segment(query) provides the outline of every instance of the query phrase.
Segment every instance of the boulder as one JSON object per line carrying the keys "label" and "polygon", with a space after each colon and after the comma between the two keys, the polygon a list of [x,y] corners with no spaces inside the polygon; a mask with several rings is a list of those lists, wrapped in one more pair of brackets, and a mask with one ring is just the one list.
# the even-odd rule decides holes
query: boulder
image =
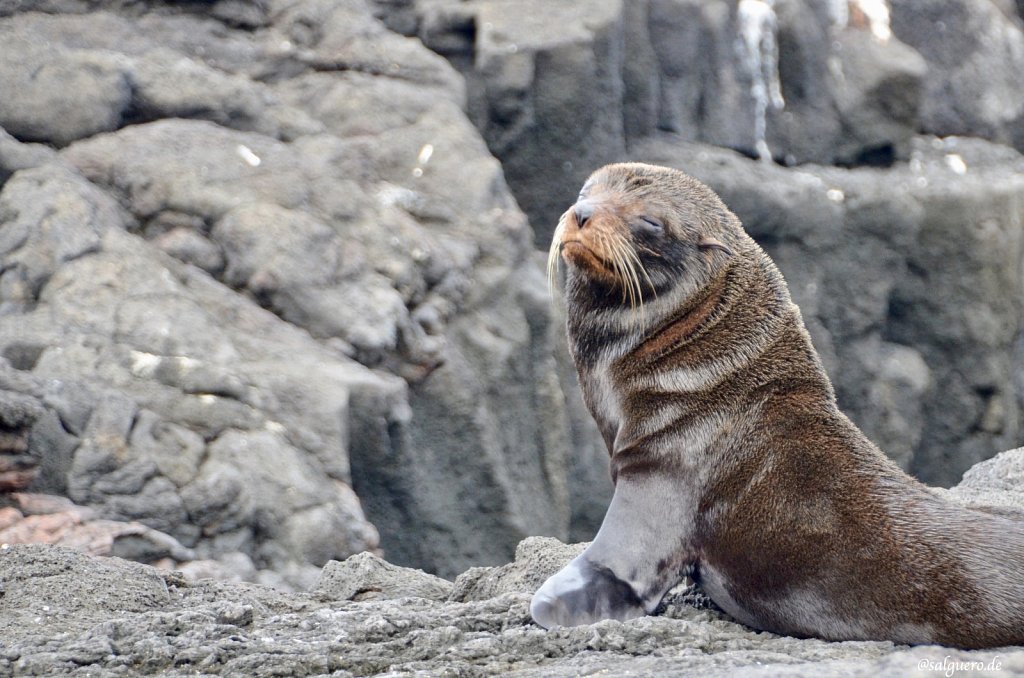
{"label": "boulder", "polygon": [[1018,449],[1003,452],[970,468],[964,475],[960,483],[950,489],[950,496],[968,505],[1003,510],[1018,516],[1024,515],[1024,454]]}
{"label": "boulder", "polygon": [[452,589],[452,583],[416,569],[398,567],[370,553],[361,553],[350,557],[343,562],[331,561],[325,565],[318,581],[311,591],[333,600],[343,601],[348,600],[391,599],[412,597],[443,601],[447,599]]}
{"label": "boulder", "polygon": [[24,489],[36,479],[38,472],[38,459],[29,452],[29,436],[33,425],[45,410],[37,399],[13,391],[0,391],[0,492]]}
{"label": "boulder", "polygon": [[9,34],[3,38],[3,57],[0,61],[0,87],[9,92],[19,92],[17,97],[5,96],[0,104],[0,126],[23,141],[44,141],[59,145],[65,145],[76,139],[117,128],[131,101],[131,84],[125,68],[111,55],[75,50],[63,51],[55,55],[45,43],[38,43],[29,36],[16,37]]}

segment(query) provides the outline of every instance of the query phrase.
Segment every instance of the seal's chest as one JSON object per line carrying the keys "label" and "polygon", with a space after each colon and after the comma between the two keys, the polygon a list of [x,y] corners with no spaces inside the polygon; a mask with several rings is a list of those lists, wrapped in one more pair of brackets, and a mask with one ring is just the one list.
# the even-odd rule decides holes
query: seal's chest
{"label": "seal's chest", "polygon": [[616,433],[622,425],[624,418],[622,397],[623,389],[617,384],[611,368],[606,362],[600,361],[592,368],[580,374],[581,385],[585,402],[606,440],[614,440]]}

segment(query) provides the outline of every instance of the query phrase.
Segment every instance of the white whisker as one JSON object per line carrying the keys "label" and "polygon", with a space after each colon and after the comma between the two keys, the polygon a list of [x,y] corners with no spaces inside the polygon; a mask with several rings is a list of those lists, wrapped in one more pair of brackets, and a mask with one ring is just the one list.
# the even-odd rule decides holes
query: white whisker
{"label": "white whisker", "polygon": [[560,256],[561,239],[565,231],[566,217],[564,213],[560,218],[553,234],[551,246],[549,248],[547,263],[547,278],[549,294],[554,298],[555,292],[558,263]]}

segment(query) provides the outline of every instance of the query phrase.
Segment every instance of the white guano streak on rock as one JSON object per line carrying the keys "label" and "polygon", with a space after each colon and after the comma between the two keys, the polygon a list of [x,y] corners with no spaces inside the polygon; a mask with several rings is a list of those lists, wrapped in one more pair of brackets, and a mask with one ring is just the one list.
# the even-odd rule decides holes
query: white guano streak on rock
{"label": "white guano streak on rock", "polygon": [[425,165],[430,159],[433,154],[434,150],[434,146],[428,143],[421,148],[417,158],[417,163],[420,165]]}
{"label": "white guano streak on rock", "polygon": [[416,178],[422,177],[424,172],[424,167],[429,161],[433,154],[434,150],[433,144],[427,143],[422,146],[417,157],[417,163],[412,171],[412,175]]}
{"label": "white guano streak on rock", "polygon": [[879,42],[885,43],[891,38],[890,17],[890,12],[887,0],[851,0],[868,20],[871,33]]}
{"label": "white guano streak on rock", "polygon": [[849,22],[849,10],[850,0],[829,0],[827,7],[834,28],[839,29],[847,27]]}
{"label": "white guano streak on rock", "polygon": [[945,156],[945,163],[953,172],[959,175],[964,175],[967,171],[967,167],[965,162],[959,154],[952,153]]}
{"label": "white guano streak on rock", "polygon": [[147,378],[152,376],[155,372],[161,361],[160,356],[145,352],[133,350],[131,353],[132,362],[131,369],[132,374],[139,378]]}
{"label": "white guano streak on rock", "polygon": [[249,165],[253,167],[257,167],[262,163],[261,158],[257,155],[249,148],[243,144],[239,144],[236,148],[236,151],[241,158]]}
{"label": "white guano streak on rock", "polygon": [[777,20],[773,7],[774,0],[741,0],[738,6],[739,40],[738,44],[743,63],[751,76],[751,94],[754,100],[755,112],[755,146],[759,158],[764,161],[771,160],[771,153],[766,141],[767,110],[769,105],[780,111],[785,104],[782,94],[778,65],[778,52],[776,36]]}
{"label": "white guano streak on rock", "polygon": [[887,0],[830,0],[828,8],[835,30],[841,30],[846,28],[850,25],[851,9],[855,9],[855,14],[861,16],[865,20],[872,35],[876,40],[882,43],[888,42],[892,36],[890,24],[890,8]]}

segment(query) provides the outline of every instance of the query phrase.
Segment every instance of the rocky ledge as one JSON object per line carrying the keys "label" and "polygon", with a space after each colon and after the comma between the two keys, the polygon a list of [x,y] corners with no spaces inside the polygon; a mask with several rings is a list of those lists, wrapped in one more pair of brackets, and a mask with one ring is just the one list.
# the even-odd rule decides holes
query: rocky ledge
{"label": "rocky ledge", "polygon": [[[843,676],[912,675],[931,676],[959,666],[998,668],[1007,675],[1024,670],[1024,647],[967,652],[935,646],[907,647],[885,642],[828,642],[755,632],[729,619],[696,591],[682,586],[669,593],[658,614],[624,623],[609,621],[582,627],[545,631],[531,622],[528,610],[530,594],[584,547],[538,537],[521,541],[514,562],[498,567],[472,567],[452,582],[412,569],[395,566],[367,552],[327,564],[309,592],[289,593],[254,584],[191,579],[181,572],[163,570],[115,558],[98,558],[56,545],[0,545],[0,675],[232,675],[273,676],[454,675],[573,676],[597,673],[639,676],[699,672],[703,675]],[[963,504],[997,506],[1006,511],[1024,510],[1024,451],[1022,447],[975,466],[953,490],[936,490]]]}

